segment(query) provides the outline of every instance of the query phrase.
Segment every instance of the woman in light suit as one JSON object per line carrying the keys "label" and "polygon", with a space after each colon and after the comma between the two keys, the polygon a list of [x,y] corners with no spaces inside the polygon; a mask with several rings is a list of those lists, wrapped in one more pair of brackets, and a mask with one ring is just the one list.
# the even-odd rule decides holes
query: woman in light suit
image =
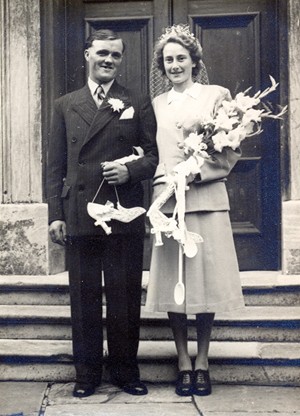
{"label": "woman in light suit", "polygon": [[[200,174],[188,178],[189,189],[186,193],[186,211],[185,218],[187,229],[201,235],[205,241],[198,245],[197,256],[183,259],[183,277],[186,290],[185,300],[182,305],[177,305],[174,300],[174,290],[178,277],[178,242],[171,238],[163,238],[163,246],[153,248],[146,308],[150,311],[164,311],[168,312],[177,350],[179,371],[176,386],[176,394],[183,396],[194,394],[202,396],[211,394],[211,385],[208,367],[208,354],[210,338],[215,313],[244,307],[238,266],[229,217],[229,203],[225,182],[228,175],[240,156],[240,152],[226,148],[220,153],[215,153],[205,161]],[[202,85],[192,80],[199,71],[202,51],[199,43],[186,27],[178,25],[169,28],[156,44],[155,55],[158,67],[172,84],[172,89],[154,98],[153,105],[157,121],[157,141],[159,152],[159,163],[153,183],[154,187],[153,200],[166,188],[166,179],[176,165],[186,159],[180,144],[201,118],[214,115],[223,100],[231,100],[230,92],[225,88],[214,85]],[[198,349],[194,367],[188,353],[187,332],[187,314],[196,314],[197,343]],[[163,213],[172,215],[175,205],[175,198],[171,197],[162,208]]]}

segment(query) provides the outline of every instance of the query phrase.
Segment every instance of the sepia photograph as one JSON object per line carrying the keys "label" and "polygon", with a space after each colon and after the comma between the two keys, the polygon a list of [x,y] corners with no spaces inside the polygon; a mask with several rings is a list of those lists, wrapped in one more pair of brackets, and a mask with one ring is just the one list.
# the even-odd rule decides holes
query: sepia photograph
{"label": "sepia photograph", "polygon": [[300,103],[300,0],[0,0],[0,164],[0,416],[271,416],[300,416]]}

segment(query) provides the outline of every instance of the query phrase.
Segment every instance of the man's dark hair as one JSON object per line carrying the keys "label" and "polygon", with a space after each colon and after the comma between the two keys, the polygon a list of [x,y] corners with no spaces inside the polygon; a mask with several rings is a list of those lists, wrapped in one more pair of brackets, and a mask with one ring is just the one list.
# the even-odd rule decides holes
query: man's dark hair
{"label": "man's dark hair", "polygon": [[103,29],[95,31],[86,39],[85,45],[85,49],[86,49],[90,48],[95,40],[115,40],[119,39],[122,41],[123,47],[123,53],[125,50],[125,44],[122,38],[119,37],[116,33],[111,30],[107,29]]}

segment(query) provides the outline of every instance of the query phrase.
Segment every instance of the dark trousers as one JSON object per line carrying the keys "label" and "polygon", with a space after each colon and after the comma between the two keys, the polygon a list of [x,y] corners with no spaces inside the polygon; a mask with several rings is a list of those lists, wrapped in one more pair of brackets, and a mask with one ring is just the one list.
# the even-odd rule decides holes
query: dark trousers
{"label": "dark trousers", "polygon": [[132,381],[140,377],[137,362],[137,355],[139,339],[141,292],[141,285],[143,258],[143,235],[111,235],[106,237],[79,237],[72,240],[67,249],[68,257],[71,306],[73,353],[77,381],[100,383],[102,374],[103,354],[102,286],[101,274],[103,269],[107,307],[106,325],[107,329],[108,357],[108,365],[113,382],[120,384]]}

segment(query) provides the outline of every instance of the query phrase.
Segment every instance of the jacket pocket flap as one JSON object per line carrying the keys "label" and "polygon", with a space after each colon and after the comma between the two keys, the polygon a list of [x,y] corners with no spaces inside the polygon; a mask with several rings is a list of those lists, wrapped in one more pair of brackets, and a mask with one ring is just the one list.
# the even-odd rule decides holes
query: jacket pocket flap
{"label": "jacket pocket flap", "polygon": [[71,187],[67,185],[63,185],[62,193],[61,194],[61,198],[66,198],[68,195],[69,191]]}

